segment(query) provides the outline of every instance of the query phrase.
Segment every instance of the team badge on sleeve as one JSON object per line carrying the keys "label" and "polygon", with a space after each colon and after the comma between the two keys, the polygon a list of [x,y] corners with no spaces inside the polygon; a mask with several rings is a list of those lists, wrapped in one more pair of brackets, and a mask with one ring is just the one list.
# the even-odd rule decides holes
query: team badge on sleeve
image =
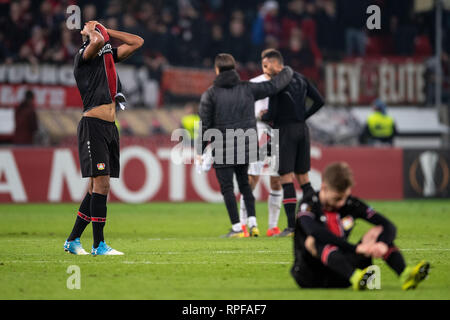
{"label": "team badge on sleeve", "polygon": [[100,170],[104,170],[105,168],[105,163],[97,163],[97,169]]}
{"label": "team badge on sleeve", "polygon": [[342,225],[345,231],[347,231],[353,228],[354,224],[354,220],[351,216],[347,216],[342,219],[341,220]]}

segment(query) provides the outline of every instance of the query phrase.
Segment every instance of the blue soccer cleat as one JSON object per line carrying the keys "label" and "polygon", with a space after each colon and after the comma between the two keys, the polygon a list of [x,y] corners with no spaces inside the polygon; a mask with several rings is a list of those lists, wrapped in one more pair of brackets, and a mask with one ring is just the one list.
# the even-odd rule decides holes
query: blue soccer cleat
{"label": "blue soccer cleat", "polygon": [[70,241],[66,240],[64,244],[64,250],[72,254],[79,255],[88,255],[89,253],[84,250],[80,242],[80,238],[77,238],[72,241]]}
{"label": "blue soccer cleat", "polygon": [[103,241],[102,240],[97,248],[92,248],[91,254],[95,256],[98,255],[124,255],[124,253],[118,251],[110,247]]}

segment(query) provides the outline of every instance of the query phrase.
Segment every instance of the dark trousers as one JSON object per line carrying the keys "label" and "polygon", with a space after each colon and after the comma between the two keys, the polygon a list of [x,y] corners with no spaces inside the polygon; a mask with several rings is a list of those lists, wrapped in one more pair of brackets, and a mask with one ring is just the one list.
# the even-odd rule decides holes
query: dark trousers
{"label": "dark trousers", "polygon": [[245,203],[248,216],[255,216],[255,200],[248,179],[248,164],[243,165],[238,165],[227,167],[216,168],[216,174],[226,206],[232,225],[240,222],[237,206],[236,198],[234,193],[233,178],[234,174],[236,174],[239,189],[244,198]]}

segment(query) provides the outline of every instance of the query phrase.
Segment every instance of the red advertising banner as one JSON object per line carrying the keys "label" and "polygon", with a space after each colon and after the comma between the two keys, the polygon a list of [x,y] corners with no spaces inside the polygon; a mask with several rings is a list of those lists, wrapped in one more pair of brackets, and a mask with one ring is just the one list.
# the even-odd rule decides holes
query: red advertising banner
{"label": "red advertising banner", "polygon": [[[157,201],[198,201],[219,202],[223,199],[213,170],[199,175],[193,164],[183,164],[173,160],[173,149],[169,147],[152,147],[136,144],[121,147],[121,179],[111,179],[111,191],[110,200],[134,203]],[[79,167],[77,151],[71,148],[1,148],[0,153],[0,202],[77,202],[81,201],[87,189],[88,179],[82,179]],[[318,190],[321,182],[320,172],[328,163],[336,161],[347,161],[353,170],[356,182],[354,194],[366,199],[403,199],[403,153],[402,149],[338,148],[323,148],[313,147],[311,151],[312,161],[312,168],[310,175],[313,186]],[[265,175],[255,191],[256,200],[263,200],[267,198],[270,181]]]}
{"label": "red advertising banner", "polygon": [[38,109],[63,109],[72,107],[79,108],[83,106],[80,94],[76,86],[50,85],[38,85],[16,84],[0,84],[0,105],[3,106],[15,107],[22,102],[27,90],[32,90],[35,96],[35,104]]}

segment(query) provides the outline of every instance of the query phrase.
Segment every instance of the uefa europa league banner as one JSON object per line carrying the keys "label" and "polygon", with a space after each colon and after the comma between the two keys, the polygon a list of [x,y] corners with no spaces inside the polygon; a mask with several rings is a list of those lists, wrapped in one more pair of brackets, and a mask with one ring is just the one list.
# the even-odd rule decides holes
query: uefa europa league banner
{"label": "uefa europa league banner", "polygon": [[424,149],[413,149],[411,150],[404,150],[404,163],[403,167],[404,173],[404,192],[405,198],[446,198],[450,197],[450,150]]}

